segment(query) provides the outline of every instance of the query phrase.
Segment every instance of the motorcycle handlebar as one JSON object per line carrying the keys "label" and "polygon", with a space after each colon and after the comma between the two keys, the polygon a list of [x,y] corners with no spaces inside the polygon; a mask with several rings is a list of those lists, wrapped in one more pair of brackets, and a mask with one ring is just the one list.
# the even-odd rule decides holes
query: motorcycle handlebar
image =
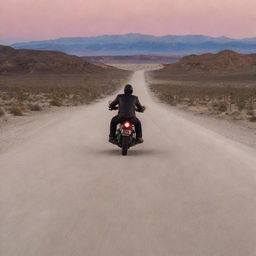
{"label": "motorcycle handlebar", "polygon": [[110,112],[111,111],[114,110],[118,110],[120,108],[116,107],[111,108],[109,107]]}
{"label": "motorcycle handlebar", "polygon": [[[143,110],[141,111],[139,111],[136,107],[135,111],[139,112],[143,112],[147,109],[145,108],[147,107],[143,106]],[[110,108],[109,106],[109,110],[111,111],[116,110],[120,109],[117,107]]]}

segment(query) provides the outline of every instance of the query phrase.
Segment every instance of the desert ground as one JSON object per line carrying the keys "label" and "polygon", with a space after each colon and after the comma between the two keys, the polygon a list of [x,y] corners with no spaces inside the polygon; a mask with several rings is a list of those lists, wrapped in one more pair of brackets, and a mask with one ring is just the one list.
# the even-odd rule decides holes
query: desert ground
{"label": "desert ground", "polygon": [[128,71],[117,69],[107,65],[97,66],[87,62],[75,55],[70,55],[57,51],[39,51],[22,49],[18,50],[11,47],[0,45],[0,117],[4,117],[7,121],[11,115],[17,116],[28,115],[35,111],[47,110],[52,107],[69,106],[74,106],[88,103],[99,98],[112,93],[116,90],[126,81],[130,78],[132,73]]}
{"label": "desert ground", "polygon": [[103,74],[92,74],[88,76],[76,74],[72,75],[68,74],[38,75],[0,75],[0,109],[7,117],[11,115],[21,116],[31,114],[31,111],[37,111],[46,110],[52,107],[69,106],[74,106],[89,103],[96,99],[112,93],[118,89],[124,82],[128,80],[131,75],[132,74],[120,72],[111,72]]}
{"label": "desert ground", "polygon": [[172,255],[187,256],[210,255],[218,256],[223,255],[239,256],[244,255],[255,255],[256,231],[255,148],[248,146],[200,124],[194,119],[182,114],[177,109],[160,102],[146,84],[144,71],[136,71],[130,82],[135,88],[135,93],[147,107],[146,112],[137,116],[142,120],[145,143],[131,149],[126,157],[120,156],[120,149],[107,142],[109,122],[114,113],[107,110],[108,102],[114,95],[88,105],[67,108],[51,113],[43,113],[35,118],[24,117],[19,126],[5,126],[1,131],[1,143],[0,162],[1,166],[0,193],[1,208],[0,215],[0,241],[1,255],[16,256],[53,255],[57,256],[102,255],[107,256],[124,255],[156,255],[167,256]]}
{"label": "desert ground", "polygon": [[193,54],[182,58],[176,63],[164,65],[163,69],[147,72],[147,80],[151,88],[158,96],[161,100],[169,104],[192,112],[196,112],[201,114],[229,120],[245,120],[249,122],[256,122],[256,54],[242,54],[228,50],[224,50],[215,54],[207,53],[200,55]]}

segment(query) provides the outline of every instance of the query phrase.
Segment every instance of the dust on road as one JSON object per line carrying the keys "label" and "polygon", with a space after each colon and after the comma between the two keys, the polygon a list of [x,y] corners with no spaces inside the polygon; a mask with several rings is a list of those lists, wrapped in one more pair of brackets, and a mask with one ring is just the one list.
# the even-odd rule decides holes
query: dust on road
{"label": "dust on road", "polygon": [[212,255],[216,256],[225,255],[239,256],[244,255],[256,255],[256,205],[255,174],[256,168],[255,151],[240,144],[227,139],[179,116],[163,105],[155,102],[147,90],[143,71],[137,71],[131,81],[142,103],[148,107],[146,113],[138,115],[143,125],[145,143],[131,149],[126,157],[121,156],[119,149],[107,142],[109,122],[113,113],[107,111],[108,98],[98,103],[48,115],[35,125],[28,124],[31,130],[25,140],[16,143],[0,156],[0,254],[7,256],[43,256],[47,255],[62,256],[79,255],[101,256],[142,256],[168,256],[172,255],[187,256]]}

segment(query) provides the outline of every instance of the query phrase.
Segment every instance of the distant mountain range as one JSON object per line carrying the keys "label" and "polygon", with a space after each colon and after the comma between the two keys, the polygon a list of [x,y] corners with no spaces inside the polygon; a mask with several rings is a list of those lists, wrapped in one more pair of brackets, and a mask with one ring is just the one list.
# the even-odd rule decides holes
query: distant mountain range
{"label": "distant mountain range", "polygon": [[19,49],[55,50],[62,51],[69,54],[73,54],[81,56],[131,55],[139,55],[137,54],[150,55],[154,54],[158,55],[181,56],[194,53],[195,54],[199,54],[207,52],[215,53],[227,49],[236,51],[242,53],[252,53],[256,52],[256,37],[254,38],[235,39],[224,37],[212,37],[200,35],[174,35],[158,36],[130,33],[132,34],[116,35],[105,35],[93,37],[73,37],[61,38],[53,40],[36,41],[19,43],[12,44],[12,47]]}

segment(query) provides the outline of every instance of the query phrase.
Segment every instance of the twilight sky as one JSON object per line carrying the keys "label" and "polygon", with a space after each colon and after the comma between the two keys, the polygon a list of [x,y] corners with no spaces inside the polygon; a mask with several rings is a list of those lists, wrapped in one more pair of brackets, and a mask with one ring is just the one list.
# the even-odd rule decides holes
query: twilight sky
{"label": "twilight sky", "polygon": [[170,34],[202,34],[216,36],[226,36],[238,38],[245,37],[256,37],[256,0],[0,0],[0,43],[9,43],[19,41],[47,39],[72,36],[89,36],[103,34],[120,34],[133,32],[159,35]]}

